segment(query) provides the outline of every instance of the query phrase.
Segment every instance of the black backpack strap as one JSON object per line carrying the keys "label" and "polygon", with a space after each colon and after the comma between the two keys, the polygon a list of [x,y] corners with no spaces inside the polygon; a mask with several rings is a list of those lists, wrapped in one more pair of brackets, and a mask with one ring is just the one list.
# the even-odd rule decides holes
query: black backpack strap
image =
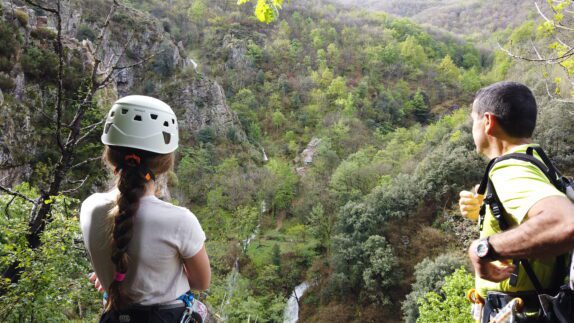
{"label": "black backpack strap", "polygon": [[510,225],[504,217],[505,210],[501,202],[491,181],[489,181],[487,185],[488,189],[487,194],[484,200],[486,204],[490,206],[493,217],[496,219],[499,225],[500,229],[504,231],[510,228]]}
{"label": "black backpack strap", "polygon": [[558,290],[565,283],[564,278],[569,275],[570,266],[569,265],[570,254],[562,254],[556,258],[553,276],[553,279],[551,288]]}
{"label": "black backpack strap", "polygon": [[519,260],[525,270],[526,273],[529,278],[533,284],[536,290],[537,294],[542,295],[544,292],[542,285],[538,279],[532,267],[527,259],[521,259]]}
{"label": "black backpack strap", "polygon": [[[485,170],[482,180],[476,193],[480,195],[484,195],[488,188],[489,192],[492,192],[493,187],[489,180],[489,175],[490,171],[494,165],[497,161],[497,158],[495,158],[490,161]],[[485,215],[486,210],[486,206],[489,200],[485,199],[485,203],[482,204],[479,213],[479,231],[482,231]],[[495,193],[496,198],[498,198]],[[492,190],[490,187],[492,186]]]}
{"label": "black backpack strap", "polygon": [[527,148],[526,154],[529,155],[533,156],[533,151],[536,151],[544,163],[548,168],[549,170],[556,178],[560,178],[561,176],[560,172],[556,169],[551,161],[541,147],[535,146],[531,146]]}
{"label": "black backpack strap", "polygon": [[563,176],[561,174],[554,166],[553,164],[541,147],[527,147],[527,155],[533,156],[533,151],[536,151],[537,153],[543,161],[549,172],[545,174],[550,180],[553,185],[560,191],[565,193],[566,189]]}
{"label": "black backpack strap", "polygon": [[477,194],[482,195],[484,195],[486,191],[488,182],[489,182],[489,175],[490,171],[498,159],[497,158],[493,158],[489,163],[487,166],[485,171],[481,182],[477,191]]}

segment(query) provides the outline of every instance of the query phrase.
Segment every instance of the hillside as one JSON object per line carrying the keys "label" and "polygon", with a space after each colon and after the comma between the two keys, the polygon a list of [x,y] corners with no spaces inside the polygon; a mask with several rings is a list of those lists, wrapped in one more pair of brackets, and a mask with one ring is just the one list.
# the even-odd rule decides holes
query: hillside
{"label": "hillside", "polygon": [[536,10],[532,2],[516,0],[506,1],[460,0],[410,0],[406,1],[398,0],[377,1],[365,0],[334,0],[344,5],[370,10],[380,11],[403,17],[407,17],[420,24],[432,26],[441,29],[460,35],[472,36],[477,39],[502,30],[516,27],[528,20],[533,18]]}

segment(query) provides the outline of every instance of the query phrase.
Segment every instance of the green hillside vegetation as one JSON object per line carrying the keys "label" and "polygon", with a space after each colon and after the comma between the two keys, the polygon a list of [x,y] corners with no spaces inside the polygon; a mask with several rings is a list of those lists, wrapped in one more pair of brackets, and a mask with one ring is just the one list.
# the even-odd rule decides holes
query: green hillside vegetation
{"label": "green hillside vegetation", "polygon": [[[566,175],[574,173],[573,115],[564,102],[549,101],[537,67],[512,61],[505,53],[477,49],[474,44],[440,31],[429,32],[407,19],[303,0],[286,3],[274,23],[262,24],[253,15],[253,3],[237,6],[236,1],[131,0],[115,18],[117,32],[136,24],[162,29],[198,67],[172,65],[172,52],[162,52],[137,70],[135,83],[131,91],[159,97],[171,103],[180,118],[189,117],[181,100],[182,84],[201,85],[204,79],[215,80],[223,89],[226,101],[240,122],[222,131],[213,125],[183,133],[175,169],[169,179],[173,202],[190,208],[197,215],[208,238],[206,244],[214,275],[210,289],[200,296],[216,316],[231,322],[282,322],[284,306],[295,285],[307,280],[312,286],[300,301],[300,322],[361,321],[443,322],[446,312],[469,313],[461,292],[473,283],[466,266],[466,246],[477,235],[475,224],[459,216],[456,206],[459,191],[477,184],[486,162],[475,153],[468,108],[477,88],[507,78],[525,82],[535,90],[541,109],[536,138]],[[95,320],[100,310],[100,296],[87,284],[88,263],[81,245],[76,215],[79,202],[93,191],[106,189],[107,178],[96,163],[73,169],[69,179],[95,174],[81,190],[54,198],[53,220],[43,234],[43,247],[32,251],[26,244],[26,221],[29,205],[6,194],[0,196],[0,269],[17,260],[23,264],[22,280],[17,284],[1,281],[0,317],[3,321],[28,320]],[[25,43],[19,28],[22,19],[0,20],[0,71],[10,71],[20,67],[33,86],[27,90],[25,103],[14,96],[15,83],[9,74],[0,73],[0,86],[8,107],[1,116],[5,134],[30,120],[22,146],[39,148],[20,151],[19,160],[31,166],[31,172],[15,190],[36,198],[45,187],[55,163],[53,127],[33,105],[53,106],[54,81],[52,40],[48,37]],[[495,35],[503,43],[524,44],[543,37],[533,31],[538,24],[530,21],[513,31],[507,29]],[[94,39],[96,23],[106,15],[95,0],[84,11],[77,38]],[[64,90],[77,93],[85,72],[76,52],[69,51]],[[95,108],[86,118],[86,126],[98,120],[109,107],[109,93],[104,89],[94,101]],[[77,161],[100,155],[101,147],[96,133],[79,149]],[[402,15],[417,16],[435,8],[456,5],[446,1],[418,2]],[[213,108],[205,102],[193,102],[200,110]],[[142,53],[132,52],[128,56],[141,57]],[[488,13],[494,7],[480,7]]]}

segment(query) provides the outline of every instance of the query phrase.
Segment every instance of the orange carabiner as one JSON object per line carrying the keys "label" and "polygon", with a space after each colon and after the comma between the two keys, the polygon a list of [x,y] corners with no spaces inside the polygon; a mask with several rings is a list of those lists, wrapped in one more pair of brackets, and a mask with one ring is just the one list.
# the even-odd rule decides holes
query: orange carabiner
{"label": "orange carabiner", "polygon": [[467,292],[466,296],[469,301],[475,304],[484,304],[484,299],[481,297],[476,289],[471,289]]}

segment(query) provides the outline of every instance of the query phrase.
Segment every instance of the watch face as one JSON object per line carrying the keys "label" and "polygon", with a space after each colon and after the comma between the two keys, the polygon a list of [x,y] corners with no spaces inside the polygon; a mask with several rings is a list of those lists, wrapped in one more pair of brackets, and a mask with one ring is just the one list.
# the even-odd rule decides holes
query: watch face
{"label": "watch face", "polygon": [[476,250],[477,256],[483,258],[488,252],[488,245],[486,241],[482,241],[477,245]]}

